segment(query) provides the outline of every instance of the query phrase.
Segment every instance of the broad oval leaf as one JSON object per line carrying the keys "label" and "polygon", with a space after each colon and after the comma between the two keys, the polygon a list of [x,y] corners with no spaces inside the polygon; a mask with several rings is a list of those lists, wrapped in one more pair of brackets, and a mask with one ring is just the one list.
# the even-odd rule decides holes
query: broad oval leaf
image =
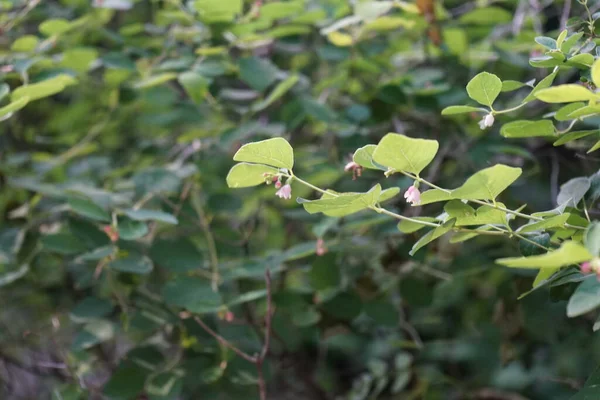
{"label": "broad oval leaf", "polygon": [[498,164],[480,171],[471,176],[462,186],[452,191],[452,197],[462,199],[493,200],[503,191],[515,181],[521,175],[522,171],[520,168],[510,167],[502,164]]}
{"label": "broad oval leaf", "polygon": [[469,106],[460,105],[458,106],[450,106],[443,109],[441,113],[443,115],[453,115],[474,112],[487,112],[487,110],[482,108],[475,107]]}
{"label": "broad oval leaf", "polygon": [[322,213],[328,216],[339,217],[355,213],[373,206],[378,202],[381,194],[381,186],[378,184],[366,193],[347,193],[341,194],[335,197],[324,195],[322,199],[301,202],[307,212],[311,214],[318,213]]}
{"label": "broad oval leaf", "polygon": [[600,283],[594,276],[590,276],[579,285],[569,300],[567,307],[567,317],[576,317],[587,313],[599,307],[600,307]]}
{"label": "broad oval leaf", "polygon": [[555,136],[555,128],[553,122],[549,120],[529,121],[531,120],[518,120],[503,125],[500,131],[501,135],[508,138],[518,138],[544,136]]}
{"label": "broad oval leaf", "polygon": [[401,134],[392,133],[388,133],[380,141],[373,153],[373,160],[377,163],[396,170],[409,172],[417,175],[434,159],[439,147],[439,143],[435,140],[421,139],[411,138]]}
{"label": "broad oval leaf", "polygon": [[542,255],[526,257],[504,258],[496,260],[498,264],[513,268],[557,268],[579,263],[590,260],[592,256],[584,246],[574,241],[565,241],[558,250],[555,250]]}
{"label": "broad oval leaf", "polygon": [[245,163],[240,163],[233,166],[227,175],[226,180],[228,187],[233,188],[240,188],[256,186],[265,183],[265,178],[264,174],[276,174],[280,171],[275,168],[264,165]]}
{"label": "broad oval leaf", "polygon": [[117,271],[122,272],[137,274],[147,274],[151,272],[153,268],[153,263],[148,257],[136,254],[132,254],[125,257],[116,259],[109,264],[110,268]]}
{"label": "broad oval leaf", "polygon": [[595,100],[599,100],[600,96],[595,94],[583,86],[574,84],[566,84],[564,85],[560,85],[541,90],[535,94],[536,98],[547,103],[562,103]]}
{"label": "broad oval leaf", "polygon": [[23,98],[28,98],[28,101],[32,101],[53,95],[62,91],[68,86],[77,83],[76,79],[67,74],[61,74],[49,79],[36,83],[19,87],[12,92],[11,99],[14,102]]}
{"label": "broad oval leaf", "polygon": [[502,89],[502,81],[496,75],[486,72],[482,72],[474,77],[467,85],[466,88],[469,97],[481,104],[491,107],[494,101],[500,93]]}
{"label": "broad oval leaf", "polygon": [[246,162],[266,165],[279,168],[293,169],[294,159],[293,149],[287,140],[279,137],[256,142],[249,143],[242,146],[236,153],[233,158],[236,161]]}
{"label": "broad oval leaf", "polygon": [[98,221],[106,222],[110,222],[111,218],[109,213],[91,200],[86,198],[78,197],[70,197],[68,201],[70,208],[76,213],[85,217]]}

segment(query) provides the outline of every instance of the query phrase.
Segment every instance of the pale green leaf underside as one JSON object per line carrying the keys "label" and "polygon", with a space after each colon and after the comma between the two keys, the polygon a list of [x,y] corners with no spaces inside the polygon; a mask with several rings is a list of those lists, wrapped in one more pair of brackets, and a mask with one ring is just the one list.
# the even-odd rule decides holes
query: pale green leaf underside
{"label": "pale green leaf underside", "polygon": [[360,148],[356,150],[353,156],[353,161],[359,165],[367,169],[386,170],[386,168],[378,164],[373,161],[373,153],[377,146],[370,144],[372,145],[367,145]]}
{"label": "pale green leaf underside", "polygon": [[598,100],[600,97],[595,94],[588,89],[580,85],[572,84],[565,84],[541,90],[535,94],[536,98],[547,103],[563,103],[581,101]]}
{"label": "pale green leaf underside", "polygon": [[272,167],[292,169],[294,164],[294,156],[292,147],[284,138],[273,138],[257,142],[245,144],[237,151],[233,158],[236,161],[247,162],[267,165]]}
{"label": "pale green leaf underside", "polygon": [[393,133],[388,133],[380,141],[373,153],[373,160],[377,163],[396,170],[409,172],[415,174],[419,174],[434,158],[438,150],[439,146],[438,142],[434,140],[411,138],[404,135]]}
{"label": "pale green leaf underside", "polygon": [[307,212],[311,214],[318,213],[322,213],[327,216],[338,217],[349,215],[373,206],[378,202],[382,192],[380,184],[378,184],[366,193],[347,193],[341,194],[335,197],[325,195],[324,197],[318,200],[308,201],[304,201],[302,204]]}
{"label": "pale green leaf underside", "polygon": [[[494,224],[504,224],[506,220],[506,213],[490,206],[480,206],[477,210],[459,200],[454,200],[449,202],[444,207],[444,211],[449,214],[449,218],[455,218],[456,220],[455,226],[479,225]],[[504,204],[498,203],[499,206],[504,207]]]}
{"label": "pale green leaf underside", "polygon": [[430,231],[418,240],[413,246],[409,253],[412,257],[420,249],[429,243],[447,233],[453,228],[455,221],[456,220],[452,219],[440,226]]}
{"label": "pale green leaf underside", "polygon": [[513,268],[557,268],[579,263],[590,260],[592,256],[584,246],[576,242],[566,240],[558,250],[552,251],[542,255],[526,257],[503,258],[496,260],[498,264]]}
{"label": "pale green leaf underside", "polygon": [[245,163],[239,163],[232,167],[227,176],[226,181],[229,188],[240,188],[256,186],[265,183],[265,173],[270,174],[276,174],[279,172],[277,168],[270,167],[266,165]]}
{"label": "pale green leaf underside", "polygon": [[497,164],[493,166],[479,171],[473,175],[460,187],[450,191],[443,191],[438,189],[434,189],[426,191],[421,195],[421,205],[442,201],[446,201],[455,199],[474,200],[493,200],[520,176],[522,171],[520,168],[511,167],[501,164]]}

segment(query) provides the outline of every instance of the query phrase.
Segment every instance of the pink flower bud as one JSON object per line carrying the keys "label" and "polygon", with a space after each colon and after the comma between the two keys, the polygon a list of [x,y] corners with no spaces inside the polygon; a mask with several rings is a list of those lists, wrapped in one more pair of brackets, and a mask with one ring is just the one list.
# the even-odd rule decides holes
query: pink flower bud
{"label": "pink flower bud", "polygon": [[291,199],[291,194],[292,190],[290,184],[286,184],[278,190],[275,194],[277,196],[283,199],[287,199],[287,200]]}
{"label": "pink flower bud", "polygon": [[275,186],[276,189],[280,189],[282,187],[282,183],[280,181],[276,181],[274,186]]}
{"label": "pink flower bud", "polygon": [[592,267],[590,262],[583,262],[580,266],[581,273],[588,274],[592,271]]}
{"label": "pink flower bud", "polygon": [[319,256],[321,256],[327,253],[327,249],[324,244],[324,240],[321,238],[319,238],[316,243],[316,254]]}
{"label": "pink flower bud", "polygon": [[404,195],[404,197],[409,204],[410,202],[413,206],[415,205],[419,205],[421,201],[421,194],[419,190],[414,186],[410,186],[406,191]]}

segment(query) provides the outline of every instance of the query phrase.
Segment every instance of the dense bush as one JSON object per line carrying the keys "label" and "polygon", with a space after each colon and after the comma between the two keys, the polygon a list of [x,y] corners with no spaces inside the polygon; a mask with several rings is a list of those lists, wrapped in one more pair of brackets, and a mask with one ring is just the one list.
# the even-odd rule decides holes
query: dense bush
{"label": "dense bush", "polygon": [[0,399],[345,399],[397,399],[564,400],[600,399],[600,342],[594,332],[600,328],[600,249],[598,149],[600,145],[600,51],[596,47],[600,5],[590,1],[492,1],[199,0],[0,0],[0,363]]}

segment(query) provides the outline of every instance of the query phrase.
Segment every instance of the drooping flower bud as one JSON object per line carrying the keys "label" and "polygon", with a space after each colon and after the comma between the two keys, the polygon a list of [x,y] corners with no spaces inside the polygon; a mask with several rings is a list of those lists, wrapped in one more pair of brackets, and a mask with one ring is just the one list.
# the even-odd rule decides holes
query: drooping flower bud
{"label": "drooping flower bud", "polygon": [[404,195],[404,197],[409,204],[410,202],[413,206],[415,205],[419,205],[421,201],[421,194],[417,187],[413,186],[410,186],[406,191]]}
{"label": "drooping flower bud", "polygon": [[490,114],[485,115],[479,123],[479,127],[483,130],[487,128],[492,126],[495,120],[495,119],[492,113],[488,113]]}
{"label": "drooping flower bud", "polygon": [[291,194],[292,190],[290,184],[286,184],[278,190],[275,194],[277,196],[283,199],[287,199],[287,200],[291,199]]}
{"label": "drooping flower bud", "polygon": [[321,238],[319,238],[316,243],[316,254],[319,256],[321,256],[327,253],[327,248],[325,247],[324,240]]}

